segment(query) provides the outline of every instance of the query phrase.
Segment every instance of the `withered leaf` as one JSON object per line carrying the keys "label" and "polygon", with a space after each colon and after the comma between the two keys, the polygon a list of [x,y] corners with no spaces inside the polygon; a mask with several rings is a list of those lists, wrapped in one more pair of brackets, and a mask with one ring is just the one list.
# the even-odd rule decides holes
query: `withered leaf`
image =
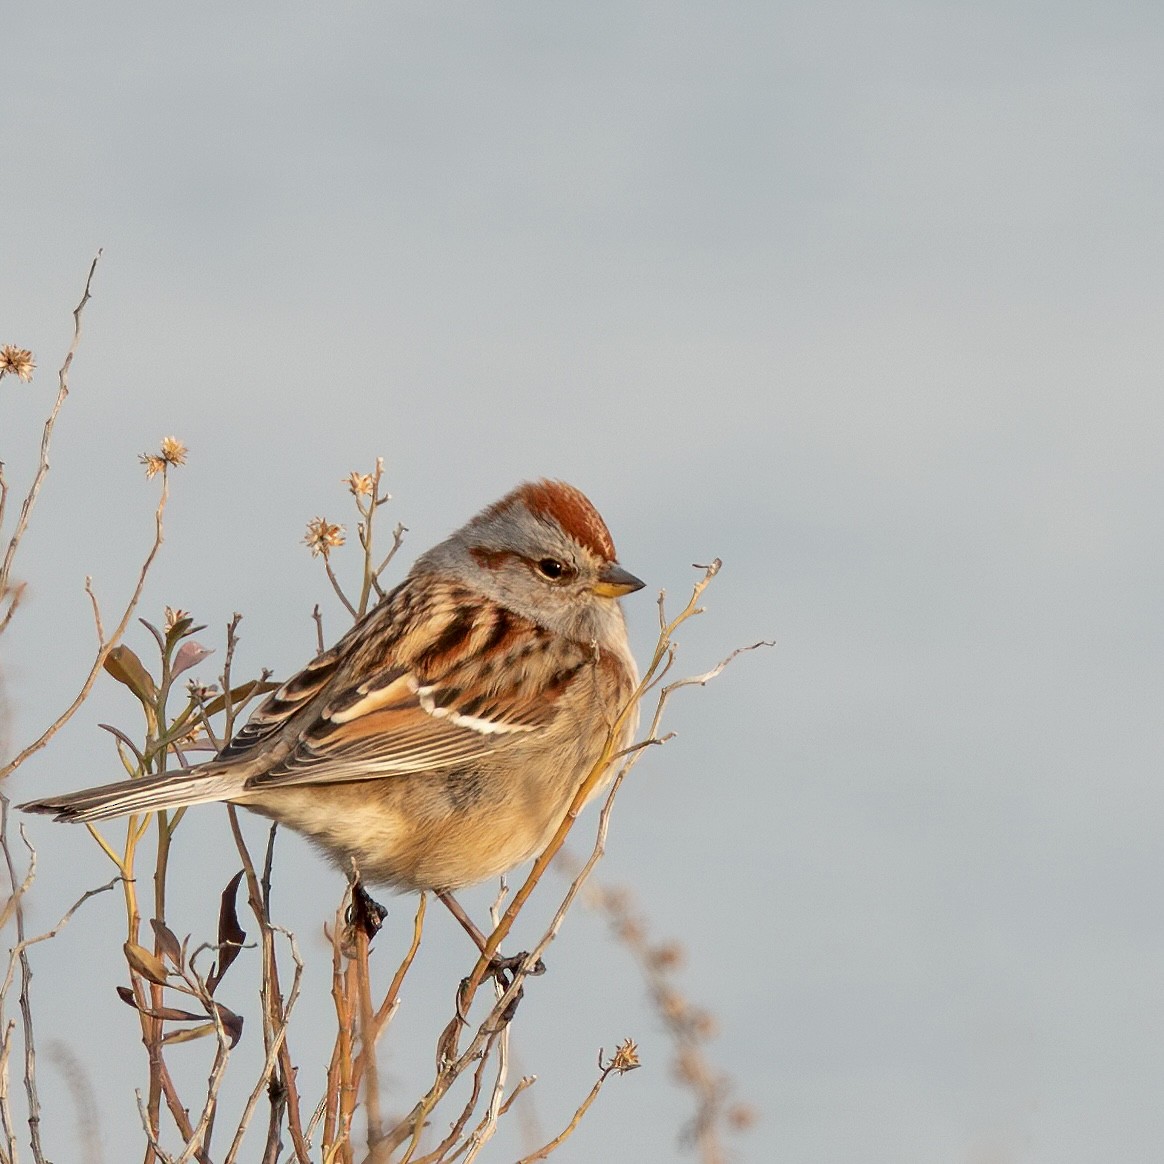
{"label": "withered leaf", "polygon": [[237,956],[247,936],[238,919],[236,903],[237,891],[245,871],[240,870],[230,881],[221,895],[220,904],[218,939],[219,947],[217,961],[207,980],[207,989],[212,994]]}
{"label": "withered leaf", "polygon": [[184,1028],[171,1031],[164,1035],[162,1040],[163,1044],[173,1044],[186,1042],[201,1038],[214,1033],[216,1028],[213,1022],[203,1022],[200,1026]]}
{"label": "withered leaf", "polygon": [[179,971],[182,967],[183,961],[181,944],[171,930],[160,919],[151,919],[151,924],[162,952]]}
{"label": "withered leaf", "polygon": [[213,652],[213,649],[207,648],[192,640],[187,640],[178,650],[174,658],[171,668],[171,675],[174,677],[195,666]]}
{"label": "withered leaf", "polygon": [[[268,681],[252,680],[233,688],[230,693],[231,704],[236,710],[253,696],[265,694],[277,690],[280,684]],[[219,695],[204,706],[204,713],[208,716],[214,715],[223,711],[226,706],[226,695]]]}
{"label": "withered leaf", "polygon": [[115,736],[123,746],[127,747],[144,767],[146,762],[144,757],[141,751],[125,732],[113,725],[101,723],[97,726],[109,732]]}
{"label": "withered leaf", "polygon": [[146,1016],[157,1019],[173,1021],[200,1021],[204,1016],[176,1008],[163,1006],[155,1008],[140,1006],[131,988],[119,986],[115,988],[119,997],[125,1003]]}
{"label": "withered leaf", "polygon": [[232,1050],[241,1038],[244,1022],[243,1017],[233,1012],[221,1004],[215,1003],[219,1018],[229,1039],[229,1045]]}
{"label": "withered leaf", "polygon": [[154,681],[137,655],[128,646],[120,645],[111,650],[105,660],[104,669],[115,679],[129,688],[143,704],[152,705],[156,702],[157,690]]}
{"label": "withered leaf", "polygon": [[147,949],[134,943],[126,942],[123,948],[130,967],[148,980],[159,985],[165,985],[167,980],[167,971],[165,965],[159,957]]}
{"label": "withered leaf", "polygon": [[194,625],[194,618],[188,614],[178,619],[170,628],[165,636],[165,645],[167,649],[182,638],[206,629],[205,625]]}

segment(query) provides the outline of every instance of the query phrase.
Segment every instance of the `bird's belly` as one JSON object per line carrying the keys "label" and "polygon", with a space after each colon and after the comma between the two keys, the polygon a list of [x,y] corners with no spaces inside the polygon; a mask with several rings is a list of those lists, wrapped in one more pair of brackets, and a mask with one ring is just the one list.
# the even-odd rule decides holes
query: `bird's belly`
{"label": "bird's belly", "polygon": [[429,776],[424,779],[392,779],[310,786],[285,786],[239,800],[248,808],[306,835],[346,872],[355,861],[362,879],[369,884],[385,884],[403,890],[449,890],[483,881],[507,871],[540,851],[552,835],[568,806],[569,796],[548,794],[546,789],[507,790],[499,795],[495,784],[471,772]]}

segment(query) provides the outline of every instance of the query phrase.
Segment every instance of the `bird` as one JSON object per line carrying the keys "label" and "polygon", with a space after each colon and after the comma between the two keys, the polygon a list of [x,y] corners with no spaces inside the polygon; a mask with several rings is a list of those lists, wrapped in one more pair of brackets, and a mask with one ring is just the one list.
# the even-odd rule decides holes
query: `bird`
{"label": "bird", "polygon": [[[523,482],[418,558],[404,579],[332,646],[275,689],[215,757],[203,764],[28,802],[18,807],[66,822],[92,822],[137,813],[216,802],[236,804],[301,833],[342,869],[356,868],[360,881],[400,891],[432,891],[442,896],[505,873],[543,850],[555,833],[584,779],[602,757],[629,746],[638,723],[633,701],[639,677],[619,600],[645,584],[619,564],[608,526],[582,491],[558,479]],[[610,780],[609,768],[590,798]]]}

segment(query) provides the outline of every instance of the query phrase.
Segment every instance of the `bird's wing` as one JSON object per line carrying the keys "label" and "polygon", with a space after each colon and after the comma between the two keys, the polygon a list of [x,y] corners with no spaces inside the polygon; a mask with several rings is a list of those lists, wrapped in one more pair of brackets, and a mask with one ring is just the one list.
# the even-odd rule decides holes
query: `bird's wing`
{"label": "bird's wing", "polygon": [[[248,790],[291,784],[309,784],[370,779],[406,773],[419,773],[472,763],[542,731],[557,713],[557,700],[592,658],[581,644],[565,644],[519,616],[495,607],[475,607],[471,613],[434,612],[408,637],[385,635],[376,657],[371,634],[366,654],[348,637],[273,694],[234,739],[221,759],[253,760],[266,748],[272,762],[255,770],[245,784]],[[495,666],[499,651],[515,662],[513,666]],[[511,649],[520,643],[520,659]]]}

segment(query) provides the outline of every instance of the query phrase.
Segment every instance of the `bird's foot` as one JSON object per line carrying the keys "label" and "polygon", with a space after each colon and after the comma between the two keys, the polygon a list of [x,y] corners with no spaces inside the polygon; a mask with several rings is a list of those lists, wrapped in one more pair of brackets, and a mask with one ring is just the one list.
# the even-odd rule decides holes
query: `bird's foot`
{"label": "bird's foot", "polygon": [[361,934],[370,942],[380,930],[387,913],[387,909],[371,897],[357,878],[351,881],[351,900],[345,912],[345,932],[342,943],[348,956],[354,956],[357,935]]}
{"label": "bird's foot", "polygon": [[[491,962],[489,972],[499,985],[503,993],[510,989],[529,957],[529,953],[524,951],[511,957],[494,956]],[[515,1016],[518,1006],[524,995],[524,986],[519,984],[512,997],[499,1015],[499,1021],[503,1026],[511,1022]],[[531,967],[525,971],[523,976],[540,976],[546,972],[546,967],[540,956]]]}
{"label": "bird's foot", "polygon": [[[516,955],[508,957],[493,954],[487,974],[495,979],[503,993],[509,990],[529,957],[529,953],[524,951]],[[519,985],[513,996],[506,1005],[499,1017],[502,1027],[512,1021],[524,993],[524,987]],[[464,1009],[463,1000],[469,986],[470,978],[464,978],[461,983],[456,1002],[458,1018],[467,1026],[469,1021]],[[523,977],[532,976],[540,976],[546,972],[546,967],[540,956],[531,968],[523,973]]]}
{"label": "bird's foot", "polygon": [[[496,979],[503,989],[508,989],[517,971],[522,968],[529,957],[528,951],[524,951],[513,956],[505,957],[495,954],[490,963],[489,974]],[[525,971],[526,976],[540,976],[546,972],[546,967],[540,956],[531,968]]]}

